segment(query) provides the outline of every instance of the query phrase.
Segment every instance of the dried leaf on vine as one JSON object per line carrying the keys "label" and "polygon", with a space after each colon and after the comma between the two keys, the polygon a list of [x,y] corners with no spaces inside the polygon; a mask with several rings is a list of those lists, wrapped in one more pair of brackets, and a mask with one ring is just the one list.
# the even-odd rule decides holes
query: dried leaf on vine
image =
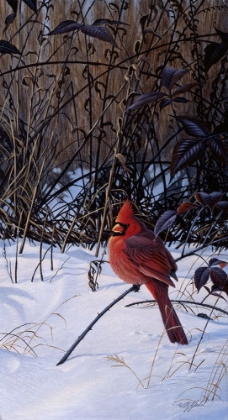
{"label": "dried leaf on vine", "polygon": [[177,209],[177,214],[181,214],[186,212],[190,210],[197,209],[199,209],[199,206],[197,204],[189,202],[185,202],[181,204]]}
{"label": "dried leaf on vine", "polygon": [[210,259],[208,265],[210,266],[208,267],[219,265],[220,267],[221,268],[225,268],[223,267],[227,266],[228,262],[226,261],[221,260],[215,257],[214,257]]}
{"label": "dried leaf on vine", "polygon": [[126,172],[132,173],[132,170],[127,167],[126,165],[126,161],[124,157],[121,153],[117,153],[116,156],[116,157],[119,161],[120,162],[122,167],[125,173]]}

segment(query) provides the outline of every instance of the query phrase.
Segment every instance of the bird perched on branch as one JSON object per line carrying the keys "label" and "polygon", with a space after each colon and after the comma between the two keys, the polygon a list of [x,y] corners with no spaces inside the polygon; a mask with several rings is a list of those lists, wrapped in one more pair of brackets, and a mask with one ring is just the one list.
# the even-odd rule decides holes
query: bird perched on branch
{"label": "bird perched on branch", "polygon": [[113,228],[111,237],[109,243],[109,259],[111,267],[118,277],[128,283],[142,285],[144,283],[157,302],[160,310],[163,322],[169,338],[172,343],[188,344],[188,341],[178,317],[173,307],[168,295],[168,286],[176,287],[170,277],[178,280],[176,274],[177,266],[172,256],[165,246],[162,240],[146,227],[146,225],[135,216],[131,202],[127,199],[120,210]]}

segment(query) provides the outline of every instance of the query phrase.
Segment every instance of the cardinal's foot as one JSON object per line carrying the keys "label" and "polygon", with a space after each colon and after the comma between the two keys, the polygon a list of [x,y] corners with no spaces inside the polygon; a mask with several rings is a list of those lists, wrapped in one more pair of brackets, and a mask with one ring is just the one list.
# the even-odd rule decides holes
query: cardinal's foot
{"label": "cardinal's foot", "polygon": [[140,285],[138,284],[134,284],[133,286],[133,290],[134,292],[138,292],[140,289]]}

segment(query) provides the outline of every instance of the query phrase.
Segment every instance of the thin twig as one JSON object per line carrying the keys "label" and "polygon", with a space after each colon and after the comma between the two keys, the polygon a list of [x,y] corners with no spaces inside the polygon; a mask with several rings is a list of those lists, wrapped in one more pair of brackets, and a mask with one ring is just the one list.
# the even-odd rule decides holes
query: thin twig
{"label": "thin twig", "polygon": [[[191,301],[185,300],[171,300],[172,303],[178,303],[182,305],[187,304],[191,304],[196,306],[200,306],[207,307],[207,308],[216,310],[225,314],[228,315],[228,312],[220,308],[216,307],[215,307],[212,305],[202,303],[198,302]],[[147,301],[134,302],[125,306],[125,307],[129,307],[140,304],[151,303],[156,303],[156,300],[145,300]]]}
{"label": "thin twig", "polygon": [[64,363],[65,362],[76,347],[82,340],[97,322],[100,318],[118,302],[122,299],[128,294],[133,291],[137,291],[139,290],[139,286],[138,285],[134,285],[131,287],[117,298],[102,311],[89,325],[79,337],[65,354],[62,359],[58,362],[56,366],[58,366]]}

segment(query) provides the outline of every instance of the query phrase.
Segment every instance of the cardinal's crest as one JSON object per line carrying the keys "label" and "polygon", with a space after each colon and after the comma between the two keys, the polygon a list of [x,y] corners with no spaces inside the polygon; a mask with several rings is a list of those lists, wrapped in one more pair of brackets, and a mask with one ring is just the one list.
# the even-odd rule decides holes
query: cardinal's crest
{"label": "cardinal's crest", "polygon": [[129,223],[129,219],[130,219],[134,216],[134,212],[132,204],[130,200],[128,198],[124,203],[119,212],[117,217],[116,222],[119,222],[125,224]]}

